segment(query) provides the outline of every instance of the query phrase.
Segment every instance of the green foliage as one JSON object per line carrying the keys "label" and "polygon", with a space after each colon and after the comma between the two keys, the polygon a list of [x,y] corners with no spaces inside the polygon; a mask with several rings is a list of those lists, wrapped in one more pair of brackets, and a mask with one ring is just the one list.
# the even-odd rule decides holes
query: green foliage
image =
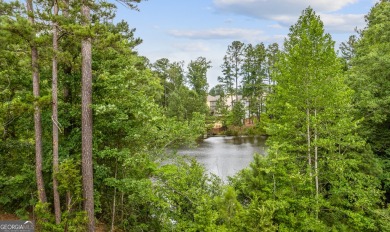
{"label": "green foliage", "polygon": [[[164,58],[151,65],[134,51],[134,47],[141,43],[141,39],[134,37],[134,31],[125,22],[111,23],[115,16],[115,4],[102,2],[93,4],[92,26],[87,30],[80,26],[80,2],[72,1],[67,9],[60,3],[60,11],[69,14],[53,18],[49,2],[37,1],[36,27],[28,26],[26,12],[19,2],[0,1],[0,161],[0,210],[25,218],[34,210],[38,231],[85,231],[87,219],[83,207],[80,162],[81,145],[80,98],[80,39],[91,35],[93,46],[93,64],[94,170],[96,219],[107,225],[113,223],[115,230],[132,231],[389,231],[389,212],[381,190],[389,190],[389,151],[388,114],[389,26],[389,1],[380,1],[367,16],[368,25],[356,42],[353,38],[341,48],[347,63],[342,63],[334,51],[334,43],[329,35],[324,33],[322,22],[311,8],[306,9],[296,25],[292,26],[282,53],[276,43],[266,47],[261,43],[254,46],[235,41],[229,46],[222,67],[224,76],[219,78],[222,84],[210,90],[210,94],[222,96],[218,102],[215,117],[229,127],[232,134],[244,133],[242,126],[246,108],[238,101],[230,112],[224,100],[240,93],[250,101],[248,112],[258,122],[245,133],[270,135],[268,156],[256,155],[249,168],[242,171],[225,186],[219,178],[206,174],[205,168],[195,161],[165,154],[166,150],[179,147],[184,144],[189,145],[205,133],[207,110],[205,102],[208,88],[206,73],[211,64],[203,56],[188,64],[186,74],[183,62],[172,62]],[[60,224],[55,224],[51,203],[37,203],[34,167],[33,101],[38,103],[42,110],[44,162],[43,172],[49,201],[52,200],[52,176],[58,178],[61,201],[62,219]],[[59,94],[60,164],[58,173],[51,173],[51,103],[50,88],[52,51],[49,47],[51,39],[48,26],[52,19],[57,21],[62,33],[59,42]],[[32,94],[29,44],[36,44],[40,53],[41,98],[33,99]],[[375,159],[369,147],[357,132],[368,139],[369,144],[381,159]],[[348,81],[354,92],[345,85],[346,80],[342,74],[343,68],[348,70]],[[139,0],[120,1],[134,9]],[[266,115],[261,115],[265,98],[268,98]],[[237,83],[242,76],[243,86],[241,91]],[[40,36],[35,39],[33,31],[39,32]]]}
{"label": "green foliage", "polygon": [[240,126],[244,125],[243,124],[243,120],[245,119],[245,110],[244,105],[240,102],[236,102],[233,106],[233,107],[232,111],[230,111],[227,117],[227,125]]}
{"label": "green foliage", "polygon": [[224,75],[218,77],[218,80],[224,87],[225,92],[224,93],[228,96],[233,96],[235,91],[234,90],[234,79],[233,72],[231,64],[230,64],[227,56],[225,55],[223,59],[224,61],[222,65],[221,66],[222,72]]}
{"label": "green foliage", "polygon": [[355,51],[354,47],[357,41],[357,37],[355,35],[351,35],[353,36],[350,36],[348,41],[346,42],[342,42],[340,46],[341,55],[345,62],[346,69],[350,68],[352,58],[356,57],[355,56]]}
{"label": "green foliage", "polygon": [[238,201],[243,205],[244,210],[240,213],[239,218],[241,222],[238,226],[243,230],[244,228],[250,231],[276,231],[277,227],[275,224],[275,211],[279,209],[283,209],[285,202],[281,199],[276,201],[274,194],[274,189],[268,184],[273,182],[273,173],[270,167],[268,159],[260,155],[256,155],[253,162],[251,163],[250,168],[242,170],[240,173],[230,180],[232,186],[236,189]]}
{"label": "green foliage", "polygon": [[366,18],[368,25],[362,32],[361,37],[354,46],[356,56],[352,60],[350,74],[350,83],[355,92],[355,105],[358,110],[357,113],[360,116],[365,118],[361,132],[364,136],[368,136],[369,141],[372,145],[375,152],[379,154],[388,156],[388,146],[389,148],[387,131],[382,129],[389,125],[388,113],[389,96],[387,92],[389,88],[389,82],[387,78],[389,74],[390,55],[389,57],[390,45],[389,40],[390,36],[389,31],[390,25],[388,21],[390,5],[389,1],[382,1],[376,4]]}
{"label": "green foliage", "polygon": [[[28,218],[28,211],[31,211],[36,198],[34,197],[36,193],[34,173],[34,157],[33,152],[34,148],[32,114],[33,110],[32,105],[33,100],[31,89],[32,89],[31,74],[29,70],[30,62],[29,53],[25,52],[28,47],[28,27],[25,18],[21,17],[22,12],[20,8],[20,4],[13,2],[2,2],[0,4],[1,17],[0,15],[0,135],[0,161],[1,165],[0,172],[0,206],[1,210],[9,213],[16,213],[20,218]],[[20,35],[15,35],[13,30],[18,31]]]}
{"label": "green foliage", "polygon": [[188,72],[187,76],[189,83],[194,91],[199,95],[204,97],[207,96],[208,85],[207,80],[207,70],[212,67],[210,66],[211,62],[206,60],[206,58],[202,57],[198,57],[196,61],[191,61],[188,66]]}
{"label": "green foliage", "polygon": [[[198,112],[206,115],[209,111],[206,104],[207,92],[208,87],[206,74],[208,69],[211,67],[209,62],[203,57],[199,57],[197,60],[189,62],[187,75],[184,74],[184,70],[183,68],[184,62],[170,62],[168,59],[164,58],[157,60],[152,66],[164,89],[161,98],[157,99],[158,104],[164,108],[164,114],[168,117],[175,117],[177,120],[182,122],[191,120],[193,113]],[[188,84],[193,88],[191,90],[185,85]]]}
{"label": "green foliage", "polygon": [[[247,103],[245,109],[247,118],[260,123],[260,115],[266,111],[265,103],[267,96],[271,93],[276,82],[272,79],[272,75],[275,71],[275,64],[278,59],[279,47],[277,43],[270,44],[267,48],[261,43],[255,45],[243,43],[235,40],[228,48],[227,53],[224,57],[224,62],[221,66],[224,76],[218,78],[219,84],[210,90],[209,94],[213,96],[220,95],[223,102],[226,98],[230,97],[231,102],[237,102],[238,95],[242,95],[242,97]],[[227,107],[225,111],[221,105],[217,112],[224,125],[239,125],[238,120],[234,119],[233,115],[237,115],[238,111],[234,113],[234,104],[230,113]],[[242,87],[237,84],[242,82]],[[256,125],[259,127],[265,125]],[[228,122],[225,121],[228,117]]]}
{"label": "green foliage", "polygon": [[[115,224],[120,228],[133,228],[138,231],[147,228],[158,228],[157,207],[160,203],[153,191],[150,179],[157,167],[156,161],[162,160],[161,154],[169,147],[192,143],[204,133],[205,117],[198,104],[188,104],[199,100],[198,93],[185,87],[185,77],[181,63],[175,63],[170,66],[167,82],[161,85],[159,77],[148,68],[147,60],[137,55],[132,49],[142,41],[134,36],[134,29],[130,29],[126,23],[120,22],[116,25],[109,23],[114,16],[115,5],[107,3],[91,4],[94,11],[92,18],[94,23],[90,30],[85,30],[79,26],[80,3],[72,1],[66,11],[60,3],[61,12],[67,12],[67,16],[61,15],[56,18],[63,33],[59,41],[59,91],[60,167],[59,173],[51,173],[51,125],[50,110],[51,106],[50,87],[52,50],[48,48],[51,35],[44,32],[52,17],[50,7],[44,1],[36,5],[39,10],[36,31],[43,31],[38,41],[32,41],[37,44],[40,54],[41,98],[37,100],[42,108],[44,145],[44,174],[47,190],[51,189],[51,178],[54,174],[59,182],[59,189],[62,206],[62,221],[60,225],[55,225],[51,212],[52,204],[36,206],[37,217],[43,230],[62,230],[77,231],[84,230],[85,214],[82,210],[80,159],[81,148],[80,99],[80,41],[83,36],[92,36],[94,81],[93,85],[94,105],[94,175],[96,216],[106,223],[111,222],[113,199],[118,203]],[[0,11],[8,14],[0,16],[0,99],[0,131],[2,136],[0,140],[0,160],[3,164],[0,173],[1,209],[11,213],[18,212],[18,216],[25,216],[36,203],[36,188],[34,184],[34,170],[32,110],[31,84],[29,67],[30,63],[30,56],[27,51],[31,28],[25,27],[27,19],[20,5],[0,2]],[[156,104],[168,88],[178,91],[169,105],[169,111]],[[177,115],[175,106],[178,102],[186,108]],[[52,191],[47,191],[49,200],[52,200]],[[113,192],[117,190],[117,195],[113,198]],[[132,215],[128,219],[122,215]]]}
{"label": "green foliage", "polygon": [[31,171],[31,167],[25,164],[21,164],[25,166],[20,168],[19,172],[12,171],[14,172],[14,174],[5,176],[5,169],[0,177],[1,182],[0,187],[1,194],[0,201],[1,209],[6,212],[11,213],[16,213],[18,217],[23,218],[28,218],[28,211],[30,211],[33,205],[36,203],[33,197],[35,193],[35,183],[30,181],[34,178],[34,172]]}
{"label": "green foliage", "polygon": [[36,229],[40,231],[61,231],[61,228],[53,223],[54,222],[54,218],[50,211],[49,207],[49,203],[44,203],[38,202],[35,206],[34,210],[36,215],[37,215],[37,219],[35,222]]}
{"label": "green foliage", "polygon": [[226,91],[224,86],[221,84],[217,84],[217,85],[211,88],[209,92],[209,95],[214,96],[225,96],[225,91]]}
{"label": "green foliage", "polygon": [[268,82],[268,91],[269,93],[272,92],[272,86],[274,86],[276,84],[272,77],[273,76],[275,71],[277,71],[275,65],[278,60],[279,56],[279,45],[276,43],[275,43],[268,45],[268,46],[266,50],[266,63],[267,63],[266,67],[266,71]]}
{"label": "green foliage", "polygon": [[243,210],[241,205],[237,199],[237,195],[235,190],[232,186],[227,186],[221,196],[216,198],[216,203],[219,210],[219,217],[218,221],[220,224],[224,224],[226,227],[230,229],[237,228],[239,223],[240,223],[239,219],[239,215],[242,211]]}
{"label": "green foliage", "polygon": [[59,232],[64,230],[74,232],[79,231],[83,231],[87,229],[87,220],[86,213],[82,211],[75,212],[71,212],[70,210],[65,211],[62,216],[62,220],[60,224],[56,224],[55,221],[54,216],[51,212],[49,203],[44,203],[38,202],[35,206],[34,211],[36,216],[35,227],[38,231],[57,231]]}
{"label": "green foliage", "polygon": [[81,202],[81,196],[82,191],[80,171],[80,161],[76,161],[73,159],[66,159],[61,161],[61,163],[59,167],[59,172],[55,174],[57,179],[59,183],[59,192],[63,194],[67,193],[73,195],[73,199],[74,203],[72,204],[77,204]]}
{"label": "green foliage", "polygon": [[[122,47],[123,41],[119,40],[118,45],[112,49],[99,50],[95,51],[97,59],[96,63],[98,78],[95,85],[95,92],[96,100],[94,104],[95,119],[94,136],[96,143],[95,185],[98,193],[94,193],[98,200],[95,205],[101,208],[101,220],[108,223],[113,220],[117,228],[126,230],[130,228],[135,231],[150,231],[162,229],[160,209],[164,203],[155,193],[152,179],[157,169],[157,162],[163,159],[162,155],[165,149],[192,143],[204,132],[205,122],[205,116],[195,111],[186,110],[183,100],[191,97],[191,92],[183,85],[184,77],[181,63],[169,64],[168,60],[157,63],[160,70],[167,68],[161,75],[167,74],[165,79],[160,79],[146,68],[145,60],[126,48]],[[162,107],[155,103],[160,101],[161,96],[165,98]],[[178,112],[176,106],[182,109]],[[163,83],[163,89],[159,83]]]}
{"label": "green foliage", "polygon": [[36,228],[40,231],[80,231],[86,229],[87,221],[86,213],[79,209],[82,204],[83,199],[82,196],[82,190],[80,170],[80,161],[76,161],[72,159],[64,159],[59,166],[59,172],[55,174],[59,184],[59,194],[66,197],[66,199],[61,216],[61,224],[56,224],[54,216],[52,213],[50,203],[43,203],[39,202],[34,205],[34,213],[36,220]]}
{"label": "green foliage", "polygon": [[245,47],[245,55],[244,62],[242,66],[242,70],[243,78],[242,82],[243,86],[243,97],[247,99],[249,103],[248,110],[249,115],[251,118],[254,114],[258,120],[259,119],[262,112],[263,102],[263,97],[267,90],[265,83],[266,75],[266,50],[264,44],[259,44],[255,46],[250,44]]}
{"label": "green foliage", "polygon": [[254,126],[246,128],[245,127],[246,132],[244,133],[250,136],[257,136],[261,135],[262,136],[266,136],[267,134],[265,129],[264,126],[268,123],[266,119],[268,118],[266,117],[265,117],[260,120],[262,121],[258,121],[254,120]]}
{"label": "green foliage", "polygon": [[360,37],[353,45],[354,55],[349,63],[350,69],[348,70],[349,80],[348,82],[354,90],[354,99],[355,115],[360,118],[364,118],[361,129],[358,131],[362,136],[366,137],[374,152],[381,159],[382,167],[384,171],[380,178],[382,183],[383,188],[386,192],[386,204],[390,202],[389,174],[390,144],[390,132],[388,129],[390,125],[390,113],[389,109],[390,99],[389,95],[390,83],[389,79],[390,71],[390,39],[390,25],[389,21],[390,15],[390,1],[380,1],[374,6],[366,17],[367,26],[361,33]]}
{"label": "green foliage", "polygon": [[165,218],[162,218],[167,230],[184,231],[219,231],[220,226],[216,224],[218,217],[218,212],[215,207],[215,203],[214,199],[219,192],[220,187],[215,177],[208,177],[205,173],[204,167],[200,165],[194,160],[189,160],[179,159],[174,165],[163,165],[157,173],[156,186],[158,196],[166,202],[165,207],[161,209]]}
{"label": "green foliage", "polygon": [[356,135],[357,123],[351,116],[351,92],[344,83],[341,73],[342,67],[333,48],[334,44],[329,34],[324,33],[322,22],[309,7],[303,13],[296,24],[291,27],[289,37],[284,44],[285,52],[280,55],[273,77],[277,84],[267,104],[270,120],[266,130],[269,135],[267,157],[256,157],[250,169],[243,171],[233,183],[238,191],[238,197],[245,209],[250,210],[254,207],[260,210],[258,216],[269,220],[264,225],[280,231],[322,231],[331,229],[340,230],[375,230],[375,216],[372,212],[378,209],[380,198],[379,184],[374,169],[379,171],[377,163],[361,138]]}

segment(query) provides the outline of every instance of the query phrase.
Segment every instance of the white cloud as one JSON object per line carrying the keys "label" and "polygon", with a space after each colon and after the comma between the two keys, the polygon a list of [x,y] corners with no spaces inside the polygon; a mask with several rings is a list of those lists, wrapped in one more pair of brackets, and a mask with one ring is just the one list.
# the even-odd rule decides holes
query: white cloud
{"label": "white cloud", "polygon": [[362,27],[364,24],[364,16],[360,14],[336,14],[337,11],[348,5],[358,2],[358,0],[339,0],[335,1],[323,0],[249,0],[213,0],[214,4],[217,10],[227,13],[231,13],[243,15],[256,18],[276,21],[281,26],[287,27],[295,23],[302,11],[310,5],[321,17],[328,32],[353,32],[355,27]]}
{"label": "white cloud", "polygon": [[215,6],[218,10],[234,13],[246,15],[259,18],[272,18],[273,16],[288,15],[296,15],[300,14],[302,10],[306,8],[310,5],[314,10],[322,12],[333,12],[341,9],[349,4],[355,3],[359,0],[338,0],[336,1],[322,0],[258,0],[213,0]]}
{"label": "white cloud", "polygon": [[169,34],[176,37],[181,37],[193,39],[203,39],[207,40],[216,39],[225,39],[244,40],[244,42],[250,42],[261,41],[269,38],[265,36],[263,31],[254,29],[229,28],[214,28],[216,29],[196,30],[173,30],[169,31]]}
{"label": "white cloud", "polygon": [[283,27],[279,24],[271,24],[273,25],[269,25],[266,27],[277,29],[282,29]]}
{"label": "white cloud", "polygon": [[180,51],[187,52],[208,52],[210,51],[210,47],[203,43],[199,42],[185,42],[187,43],[182,43],[174,44],[173,47],[179,49]]}
{"label": "white cloud", "polygon": [[364,14],[347,14],[343,15],[337,14],[320,14],[321,19],[323,22],[327,31],[335,33],[343,33],[347,32],[352,33],[356,27],[362,29],[365,25]]}
{"label": "white cloud", "polygon": [[[353,33],[355,28],[364,28],[365,25],[364,14],[334,14],[318,13],[321,19],[324,24],[325,29],[327,33]],[[295,24],[299,16],[290,16],[284,15],[286,16],[278,16],[273,19],[278,22],[280,26],[289,26]],[[277,25],[272,25],[272,28],[277,28]]]}

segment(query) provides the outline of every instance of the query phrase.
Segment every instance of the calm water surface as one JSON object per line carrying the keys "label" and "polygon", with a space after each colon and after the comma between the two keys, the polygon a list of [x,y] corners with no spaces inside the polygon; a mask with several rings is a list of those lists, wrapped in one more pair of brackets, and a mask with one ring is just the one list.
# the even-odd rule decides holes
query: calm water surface
{"label": "calm water surface", "polygon": [[204,165],[207,170],[219,176],[224,180],[226,180],[228,176],[232,176],[242,169],[247,167],[253,159],[253,153],[266,154],[265,144],[266,137],[233,137],[227,136],[225,137],[211,137],[200,142],[198,147],[190,149],[180,149],[179,154],[187,155],[195,157],[200,163]]}

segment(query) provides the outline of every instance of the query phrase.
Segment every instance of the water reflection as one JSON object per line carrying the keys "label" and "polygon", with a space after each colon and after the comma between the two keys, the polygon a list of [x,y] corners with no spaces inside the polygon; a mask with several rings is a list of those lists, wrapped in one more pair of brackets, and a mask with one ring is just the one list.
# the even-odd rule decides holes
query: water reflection
{"label": "water reflection", "polygon": [[199,143],[199,146],[195,148],[185,148],[178,151],[179,154],[187,155],[195,157],[198,161],[204,165],[207,170],[219,176],[224,180],[226,180],[228,176],[232,176],[242,169],[248,166],[253,159],[253,153],[266,154],[265,145],[266,137],[248,137],[244,136],[240,137],[226,137],[211,137],[206,139]]}

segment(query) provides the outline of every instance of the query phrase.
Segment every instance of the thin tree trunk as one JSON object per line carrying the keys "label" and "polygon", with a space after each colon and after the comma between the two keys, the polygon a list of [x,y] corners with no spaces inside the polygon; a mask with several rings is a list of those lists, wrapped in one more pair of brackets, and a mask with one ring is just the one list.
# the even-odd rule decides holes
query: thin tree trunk
{"label": "thin tree trunk", "polygon": [[125,220],[124,219],[124,192],[121,192],[121,221]]}
{"label": "thin tree trunk", "polygon": [[306,114],[307,132],[307,155],[308,159],[309,171],[310,177],[312,177],[312,166],[311,149],[311,142],[310,125],[310,111],[308,107],[306,110]]}
{"label": "thin tree trunk", "polygon": [[[68,214],[72,211],[72,199],[71,192],[68,190],[66,193],[65,200],[66,210]],[[70,102],[69,98],[70,94],[70,88],[68,82],[64,81],[63,92],[63,99],[65,103],[66,103]],[[62,13],[65,18],[69,18],[69,0],[63,0],[62,2],[64,5],[62,9]],[[65,139],[70,133],[70,131],[69,127],[65,127],[64,132],[63,131]],[[67,67],[66,69],[65,67],[65,74],[69,74],[71,73],[71,69]],[[64,230],[66,232],[68,231],[68,219],[67,221]],[[68,109],[66,107],[65,109],[65,113],[68,113]]]}
{"label": "thin tree trunk", "polygon": [[237,72],[238,63],[236,59],[235,74],[235,82],[236,86],[235,87],[235,92],[236,98],[235,100],[237,104],[238,101],[238,70]]}
{"label": "thin tree trunk", "polygon": [[272,174],[273,180],[273,196],[275,200],[276,192],[276,185],[275,174],[274,173]]}
{"label": "thin tree trunk", "polygon": [[[123,221],[124,219],[124,193],[125,192],[121,191],[121,215],[120,220]],[[126,170],[122,169],[122,177],[126,176],[124,175],[125,171]]]}
{"label": "thin tree trunk", "polygon": [[62,11],[65,18],[68,18],[69,16],[69,0],[63,0],[61,1],[64,5],[63,6],[63,11]]}
{"label": "thin tree trunk", "polygon": [[[268,94],[270,94],[272,90],[272,86],[271,88],[272,82],[271,75],[269,69],[268,72]],[[271,67],[267,68],[270,69],[270,68]]]}
{"label": "thin tree trunk", "polygon": [[[65,198],[66,202],[65,201],[66,205],[66,210],[68,214],[69,215],[72,209],[71,206],[72,208],[72,201],[71,192],[68,190],[66,193],[66,200]],[[68,230],[68,220],[66,220],[65,229],[64,227],[64,232],[67,232]]]}
{"label": "thin tree trunk", "polygon": [[235,94],[236,99],[235,100],[237,104],[238,100],[238,78],[237,75],[235,79],[236,79],[236,83]]}
{"label": "thin tree trunk", "polygon": [[[233,95],[233,91],[231,94],[231,110],[233,110],[233,104],[234,106],[233,102],[234,104]],[[231,88],[232,90],[232,87]]]}
{"label": "thin tree trunk", "polygon": [[[91,109],[92,101],[92,51],[91,38],[87,37],[82,39],[81,45],[82,61],[82,169],[83,187],[84,209],[87,213],[88,221],[88,231],[93,232],[95,229],[94,210],[93,177],[92,143],[92,128],[93,124],[92,119],[92,107]],[[81,11],[83,19],[83,24],[86,28],[90,23],[90,9],[87,0],[84,0]]]}
{"label": "thin tree trunk", "polygon": [[[70,87],[67,81],[64,82],[63,91],[63,99],[65,103],[69,103],[71,94],[70,91]],[[69,189],[66,193],[65,200],[66,210],[68,214],[72,211],[72,195]],[[61,1],[64,5],[62,9],[62,13],[65,18],[69,18],[69,0],[65,0]],[[63,132],[65,137],[66,138],[70,133],[70,127],[65,127]],[[71,73],[71,68],[67,66],[66,67],[64,71],[64,73],[70,75]],[[68,231],[68,220],[65,225],[65,227],[64,231]],[[69,109],[65,108],[65,113],[68,113]]]}
{"label": "thin tree trunk", "polygon": [[[72,94],[71,87],[68,80],[67,82],[66,78],[63,83],[63,100],[66,105],[71,104],[72,100]],[[70,121],[68,125],[64,127],[63,134],[65,139],[67,139],[70,134],[71,134],[72,128],[74,124],[74,120],[73,117],[69,119]],[[61,1],[64,5],[62,9],[62,13],[64,17],[64,18],[68,19],[69,17],[69,0],[63,0]],[[71,76],[72,72],[72,65],[70,64],[63,63],[65,77],[67,77]],[[68,106],[63,109],[66,116],[67,115],[68,115],[70,111]]]}
{"label": "thin tree trunk", "polygon": [[[111,230],[109,231],[113,232],[114,230],[115,219],[116,209],[116,195],[117,189],[115,186],[114,190],[113,201],[112,209],[112,213]],[[115,170],[115,175],[114,177],[116,180],[117,176],[117,161],[116,159]]]}
{"label": "thin tree trunk", "polygon": [[[53,31],[53,49],[52,72],[52,122],[53,126],[52,130],[53,142],[53,191],[55,218],[56,224],[60,224],[61,220],[60,199],[58,188],[58,182],[56,176],[59,170],[59,141],[58,136],[59,130],[58,125],[59,127],[58,118],[58,90],[57,86],[58,80],[58,63],[57,59],[58,45],[58,24],[56,21],[57,19],[55,18],[52,23]],[[58,5],[57,0],[54,0],[53,3],[54,13],[54,17],[57,17],[58,13]]]}
{"label": "thin tree trunk", "polygon": [[259,123],[260,121],[261,114],[263,111],[263,96],[260,96],[260,108],[259,106],[260,110],[258,110],[258,114],[257,117]]}
{"label": "thin tree trunk", "polygon": [[[36,46],[34,41],[31,41],[31,54],[33,87],[34,105],[34,119],[35,141],[35,150],[36,162],[35,166],[36,170],[36,178],[38,193],[38,197],[39,201],[43,203],[47,202],[46,194],[44,186],[44,183],[42,171],[43,167],[42,162],[43,162],[42,141],[41,110],[38,101],[40,94],[39,78],[38,55],[38,50]],[[28,18],[32,26],[35,24],[33,8],[33,4],[32,0],[27,0],[27,4]],[[35,37],[35,32],[33,32],[33,33]]]}
{"label": "thin tree trunk", "polygon": [[[318,137],[317,129],[317,125],[315,123],[314,134],[314,141],[315,145],[314,150],[315,148],[314,153],[315,157],[314,157],[315,175],[315,181],[316,195],[316,199],[317,205],[318,207],[319,192],[319,176],[318,167],[318,147],[317,143]],[[316,121],[317,116],[317,112],[315,108],[314,111],[314,115]],[[316,216],[318,219],[318,208],[316,210]]]}

